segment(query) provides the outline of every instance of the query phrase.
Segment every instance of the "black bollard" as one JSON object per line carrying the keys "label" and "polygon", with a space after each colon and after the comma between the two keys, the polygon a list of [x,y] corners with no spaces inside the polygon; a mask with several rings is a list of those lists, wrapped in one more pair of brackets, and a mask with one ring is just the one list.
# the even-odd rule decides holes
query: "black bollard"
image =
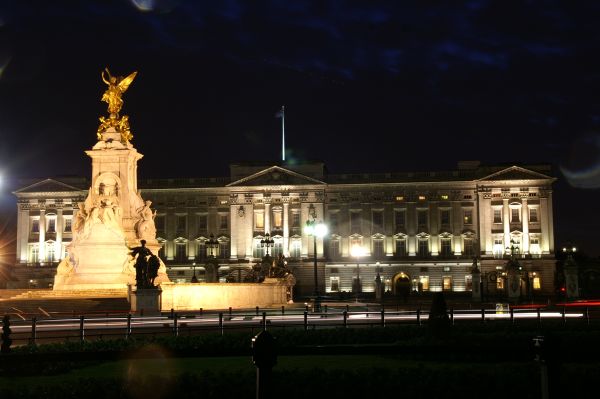
{"label": "black bollard", "polygon": [[12,339],[10,337],[12,331],[10,328],[10,316],[6,314],[2,320],[2,329],[1,340],[2,342],[0,346],[0,353],[9,353],[11,350]]}
{"label": "black bollard", "polygon": [[127,323],[126,338],[127,340],[130,336],[132,331],[131,326],[131,319],[132,317],[130,313],[127,316]]}
{"label": "black bollard", "polygon": [[255,311],[256,309],[256,316],[260,315],[259,314],[259,306],[256,306]]}
{"label": "black bollard", "polygon": [[272,368],[277,364],[277,351],[275,338],[267,331],[262,331],[252,338],[252,342],[253,362],[257,369],[256,380],[256,399],[267,399],[272,398]]}
{"label": "black bollard", "polygon": [[266,312],[263,312],[262,315],[262,327],[263,331],[266,331],[267,327],[267,325]]}
{"label": "black bollard", "polygon": [[308,311],[304,311],[304,330],[307,331],[308,329],[308,321],[307,317],[308,315]]}
{"label": "black bollard", "polygon": [[37,322],[37,318],[34,316],[32,318],[31,333],[30,344],[34,345],[36,344],[37,334],[37,330],[36,326]]}
{"label": "black bollard", "polygon": [[84,327],[84,317],[82,314],[80,317],[80,326],[79,330],[80,342],[84,342],[85,338]]}

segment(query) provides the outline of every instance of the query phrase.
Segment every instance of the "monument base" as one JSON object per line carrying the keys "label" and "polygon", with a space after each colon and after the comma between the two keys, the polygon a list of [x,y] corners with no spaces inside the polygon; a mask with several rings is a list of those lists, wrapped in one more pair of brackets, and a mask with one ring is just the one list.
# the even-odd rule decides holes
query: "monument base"
{"label": "monument base", "polygon": [[137,289],[131,292],[131,311],[137,315],[152,316],[161,315],[161,297],[162,291],[160,287],[152,289]]}

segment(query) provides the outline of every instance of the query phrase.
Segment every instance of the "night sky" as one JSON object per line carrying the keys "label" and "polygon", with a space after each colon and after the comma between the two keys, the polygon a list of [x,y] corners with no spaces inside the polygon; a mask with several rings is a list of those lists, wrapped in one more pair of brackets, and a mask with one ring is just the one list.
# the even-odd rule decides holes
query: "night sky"
{"label": "night sky", "polygon": [[458,160],[480,160],[485,164],[551,163],[558,181],[555,186],[556,247],[570,240],[590,254],[600,255],[596,234],[600,221],[600,84],[600,2],[417,1],[413,2],[297,1],[159,1],[5,1],[0,2],[0,172],[3,176],[1,203],[4,214],[17,214],[11,193],[20,177],[89,176],[90,162],[83,152],[94,144],[99,115],[106,115],[106,104],[99,101],[105,88],[99,74],[107,65],[115,76],[140,71],[125,95],[122,113],[129,115],[136,148],[146,156],[139,164],[140,177],[225,176],[232,161],[277,161],[280,156],[280,120],[273,117],[282,104],[286,106],[286,140],[290,160],[323,160],[331,173],[436,170],[454,169]]}

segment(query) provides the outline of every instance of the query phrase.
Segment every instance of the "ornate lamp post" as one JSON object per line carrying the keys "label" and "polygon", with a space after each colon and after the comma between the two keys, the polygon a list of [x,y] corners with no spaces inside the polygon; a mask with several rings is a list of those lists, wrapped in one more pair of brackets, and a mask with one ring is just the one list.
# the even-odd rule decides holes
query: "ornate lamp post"
{"label": "ornate lamp post", "polygon": [[351,251],[351,256],[355,257],[357,262],[356,275],[355,286],[356,300],[358,303],[358,298],[359,294],[361,291],[360,276],[359,261],[360,256],[364,255],[364,249],[359,245],[356,244],[352,246]]}
{"label": "ornate lamp post", "polygon": [[210,276],[207,275],[206,282],[218,282],[218,268],[219,266],[213,251],[219,246],[219,242],[215,238],[213,234],[210,234],[209,239],[205,243],[208,250],[208,257],[205,270],[210,270]]}
{"label": "ornate lamp post", "polygon": [[196,262],[193,262],[193,275],[191,279],[191,283],[198,283],[198,279],[195,272]]}
{"label": "ornate lamp post", "polygon": [[565,285],[566,295],[568,299],[574,299],[579,297],[579,287],[578,266],[573,258],[573,254],[578,250],[575,246],[567,246],[563,248],[563,253],[565,253],[567,257],[566,258],[563,265],[563,271],[565,279]]}
{"label": "ornate lamp post", "polygon": [[506,268],[508,280],[508,287],[507,285],[509,299],[515,300],[515,301],[519,299],[521,295],[521,276],[522,266],[518,263],[517,257],[520,251],[519,247],[512,239],[510,248],[507,247],[507,250],[510,250],[510,258],[506,265]]}
{"label": "ornate lamp post", "polygon": [[318,280],[317,257],[317,238],[323,238],[327,234],[328,230],[327,226],[321,221],[317,221],[314,215],[312,215],[312,220],[307,220],[305,227],[305,233],[308,235],[313,237],[313,261],[314,283],[315,311],[320,311],[320,301],[318,287]]}
{"label": "ornate lamp post", "polygon": [[274,243],[274,241],[271,237],[269,233],[265,233],[265,238],[260,241],[261,247],[265,248],[266,246],[266,257],[269,257],[269,248],[273,247]]}
{"label": "ornate lamp post", "polygon": [[213,234],[211,233],[208,240],[205,243],[206,246],[209,251],[209,257],[214,257],[214,249],[216,249],[217,248],[219,244],[218,240],[215,239]]}

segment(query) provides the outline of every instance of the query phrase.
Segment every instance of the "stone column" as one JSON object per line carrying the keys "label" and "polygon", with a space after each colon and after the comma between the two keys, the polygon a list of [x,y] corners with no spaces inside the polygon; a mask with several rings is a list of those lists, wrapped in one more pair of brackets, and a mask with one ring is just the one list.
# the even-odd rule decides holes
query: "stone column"
{"label": "stone column", "polygon": [[239,230],[238,225],[238,220],[240,217],[238,211],[239,206],[232,204],[230,207],[230,259],[237,259],[238,255],[237,246],[238,248],[238,234]]}
{"label": "stone column", "polygon": [[543,195],[540,199],[540,216],[541,237],[541,241],[540,245],[542,254],[549,254],[550,248],[550,241],[549,226],[550,220],[549,215],[548,198]]}
{"label": "stone column", "polygon": [[44,262],[45,260],[46,255],[45,246],[45,232],[46,228],[45,217],[45,209],[40,209],[39,230],[39,242],[38,261],[40,262]]}
{"label": "stone column", "polygon": [[506,247],[510,247],[510,211],[508,203],[509,199],[507,198],[503,198],[503,216],[504,238],[504,245],[503,252],[504,252]]}
{"label": "stone column", "polygon": [[56,234],[55,253],[57,254],[56,259],[60,261],[64,256],[64,252],[62,246],[62,237],[64,228],[63,209],[61,208],[57,208],[56,227]]}
{"label": "stone column", "polygon": [[405,220],[408,237],[407,241],[408,249],[408,256],[416,256],[417,250],[417,236],[416,238],[417,230],[417,217],[416,208],[414,203],[407,204],[406,216],[405,214],[406,220]]}
{"label": "stone column", "polygon": [[288,257],[289,255],[289,203],[285,202],[283,204],[283,215],[282,213],[283,221],[283,252],[284,256]]}
{"label": "stone column", "polygon": [[548,224],[547,229],[548,227],[548,253],[554,253],[554,246],[553,213],[553,195],[552,191],[548,191]]}
{"label": "stone column", "polygon": [[481,220],[479,222],[480,229],[480,233],[481,237],[478,237],[481,253],[483,255],[488,255],[493,253],[493,247],[492,224],[493,216],[491,203],[491,199],[484,194],[480,199],[479,206],[480,210],[480,214],[479,216]]}
{"label": "stone column", "polygon": [[25,264],[28,260],[29,255],[28,250],[28,245],[29,237],[31,232],[29,209],[23,209],[19,205],[19,210],[17,228],[17,236],[16,249],[17,261]]}
{"label": "stone column", "polygon": [[522,254],[529,254],[529,249],[530,251],[529,244],[530,243],[529,236],[529,220],[528,203],[526,198],[523,198],[522,201],[521,213],[522,217],[523,240],[522,245]]}
{"label": "stone column", "polygon": [[265,203],[264,206],[264,228],[265,234],[268,233],[270,233],[270,205],[269,203]]}

